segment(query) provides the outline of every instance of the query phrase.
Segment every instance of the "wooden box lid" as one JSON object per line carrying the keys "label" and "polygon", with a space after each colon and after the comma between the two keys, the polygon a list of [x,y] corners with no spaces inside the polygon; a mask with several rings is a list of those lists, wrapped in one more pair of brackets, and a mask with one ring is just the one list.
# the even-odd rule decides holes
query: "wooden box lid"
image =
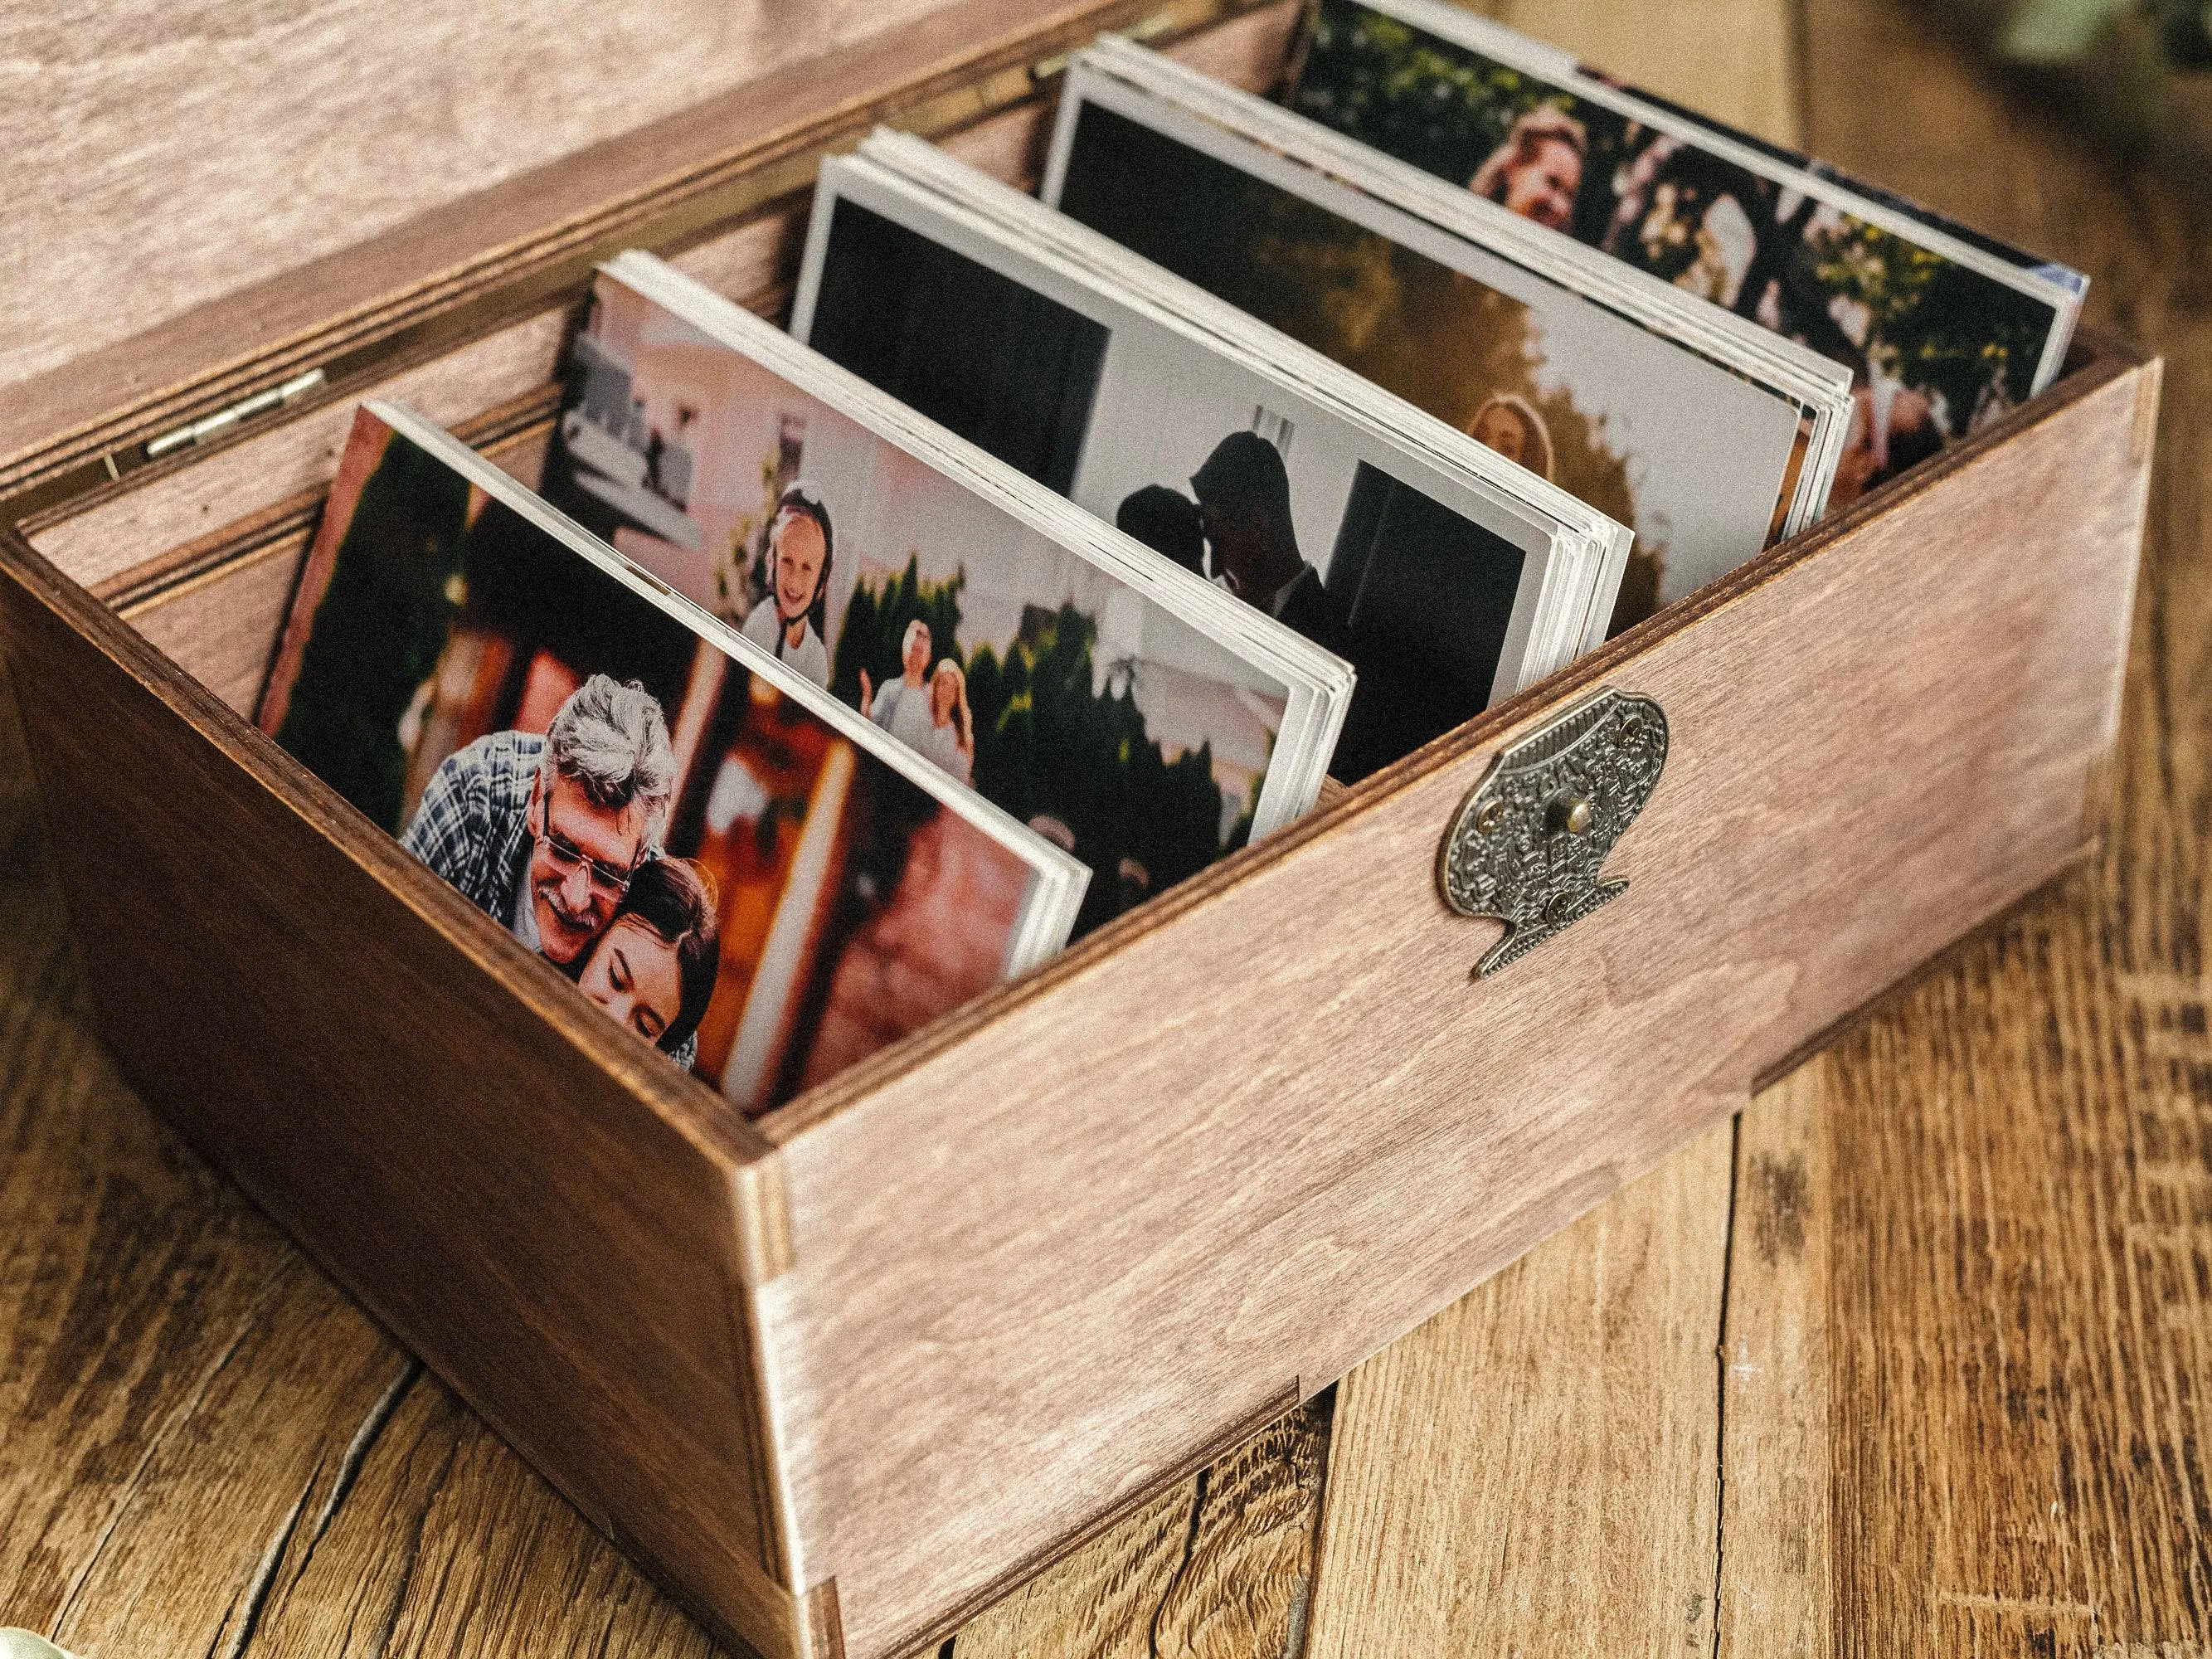
{"label": "wooden box lid", "polygon": [[997,73],[1158,12],[1139,0],[809,0],[741,7],[688,0],[637,9],[580,0],[447,0],[401,13],[361,0],[230,6],[121,0],[83,16],[18,15],[9,58],[40,67],[0,122],[11,163],[16,313],[0,362],[0,493],[142,458],[143,443],[310,364],[322,366],[548,261],[598,258],[665,204],[802,152],[822,134],[975,90]]}

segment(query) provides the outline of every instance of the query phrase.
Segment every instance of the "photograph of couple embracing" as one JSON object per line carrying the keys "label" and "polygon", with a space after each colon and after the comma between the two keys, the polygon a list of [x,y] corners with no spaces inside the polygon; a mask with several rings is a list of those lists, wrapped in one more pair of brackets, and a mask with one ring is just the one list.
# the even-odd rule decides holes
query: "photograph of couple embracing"
{"label": "photograph of couple embracing", "polygon": [[973,811],[954,810],[950,782],[917,783],[880,754],[806,704],[802,678],[777,679],[746,647],[713,636],[679,600],[658,601],[599,561],[573,525],[558,532],[515,482],[405,411],[379,404],[361,410],[278,647],[257,718],[265,732],[605,1012],[750,1115],[765,1111],[981,993],[1064,937],[1075,900],[1041,945],[1032,909],[1042,891],[1033,849]]}
{"label": "photograph of couple embracing", "polygon": [[566,699],[544,735],[507,730],[480,738],[442,760],[401,839],[407,849],[569,977],[602,1010],[690,1069],[696,1055],[696,1033],[713,994],[719,969],[719,932],[714,890],[702,866],[664,854],[659,844],[674,792],[675,761],[663,708],[645,688],[596,673]]}

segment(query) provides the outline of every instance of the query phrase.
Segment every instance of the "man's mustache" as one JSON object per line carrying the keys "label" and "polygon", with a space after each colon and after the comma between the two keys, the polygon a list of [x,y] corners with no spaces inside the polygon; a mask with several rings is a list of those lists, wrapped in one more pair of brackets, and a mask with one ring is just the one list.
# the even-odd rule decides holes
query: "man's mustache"
{"label": "man's mustache", "polygon": [[593,921],[593,911],[587,906],[582,912],[573,911],[566,904],[562,896],[562,883],[548,881],[539,884],[537,890],[539,897],[553,913],[556,919],[565,925],[580,929],[590,929]]}

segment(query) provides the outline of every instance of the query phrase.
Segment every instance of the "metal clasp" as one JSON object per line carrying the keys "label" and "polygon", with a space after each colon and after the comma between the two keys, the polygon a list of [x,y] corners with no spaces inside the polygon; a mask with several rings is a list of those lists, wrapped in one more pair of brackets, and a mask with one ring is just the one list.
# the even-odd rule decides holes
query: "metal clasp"
{"label": "metal clasp", "polygon": [[1439,853],[1438,881],[1445,902],[1458,914],[1503,921],[1507,931],[1476,965],[1475,977],[1488,977],[1625,891],[1627,881],[1601,879],[1602,864],[1656,787],[1668,751],[1668,726],[1660,704],[1650,697],[1607,689],[1576,705],[1498,756],[1480,784],[1468,795],[1444,836]]}

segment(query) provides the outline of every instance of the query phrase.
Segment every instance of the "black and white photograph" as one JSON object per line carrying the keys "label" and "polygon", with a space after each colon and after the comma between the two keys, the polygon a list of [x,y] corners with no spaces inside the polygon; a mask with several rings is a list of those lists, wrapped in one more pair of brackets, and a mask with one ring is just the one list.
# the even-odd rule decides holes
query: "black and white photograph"
{"label": "black and white photograph", "polygon": [[[1278,336],[1258,352],[1232,343],[1239,314],[1187,283],[1165,304],[1104,272],[1122,250],[916,142],[884,134],[824,167],[791,326],[819,351],[1009,460],[1155,550],[1356,663],[1361,678],[1331,771],[1350,781],[1406,753],[1564,661],[1581,645],[1583,618],[1613,596],[1595,591],[1627,535],[1542,483],[1510,494],[1492,452]],[[1347,383],[1357,403],[1318,389],[1322,380]],[[1048,245],[1056,237],[1088,261]]]}

